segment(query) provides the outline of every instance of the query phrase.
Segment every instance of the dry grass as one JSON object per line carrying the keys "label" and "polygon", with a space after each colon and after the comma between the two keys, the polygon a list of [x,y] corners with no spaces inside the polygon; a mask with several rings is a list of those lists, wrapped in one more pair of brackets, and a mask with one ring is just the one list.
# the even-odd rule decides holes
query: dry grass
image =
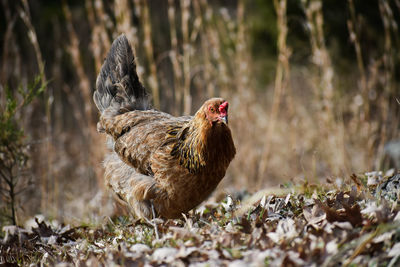
{"label": "dry grass", "polygon": [[[33,158],[40,154],[40,160],[35,159],[37,182],[42,179],[42,186],[31,192],[32,202],[25,212],[31,213],[40,211],[33,205],[42,198],[42,212],[48,211],[51,215],[64,217],[72,214],[77,217],[88,217],[105,211],[93,211],[89,204],[83,209],[77,207],[93,198],[102,186],[101,158],[105,152],[102,137],[95,133],[94,106],[91,99],[91,91],[95,85],[95,78],[113,38],[124,31],[136,50],[139,77],[152,92],[155,106],[175,114],[192,114],[206,98],[221,95],[231,101],[230,122],[238,152],[220,188],[225,191],[227,187],[255,189],[295,178],[314,180],[383,168],[384,146],[387,141],[399,138],[399,107],[394,96],[399,97],[399,84],[395,76],[396,71],[394,62],[399,55],[395,20],[390,5],[385,1],[378,1],[385,33],[384,50],[375,55],[363,55],[357,11],[352,0],[347,1],[350,11],[347,23],[356,57],[354,64],[359,68],[346,76],[336,69],[336,61],[325,40],[322,1],[300,0],[304,13],[302,19],[308,33],[311,55],[303,67],[292,63],[291,56],[295,54],[287,40],[290,27],[287,20],[286,0],[274,0],[278,31],[275,82],[268,84],[258,84],[257,58],[252,57],[246,1],[240,0],[237,6],[231,9],[209,4],[206,0],[188,1],[170,1],[159,4],[160,13],[154,14],[155,2],[117,0],[113,3],[96,0],[86,0],[84,10],[68,6],[67,1],[63,2],[64,26],[54,26],[55,39],[43,40],[37,38],[29,16],[21,17],[28,27],[25,33],[15,33],[11,30],[18,16],[13,16],[11,9],[5,7],[7,25],[2,54],[1,79],[2,85],[23,81],[40,68],[34,66],[27,72],[21,65],[21,45],[16,41],[18,34],[28,36],[33,40],[32,52],[44,67],[49,78],[54,78],[48,89],[47,97],[25,114],[26,118],[42,118],[26,124],[36,145],[32,149]],[[54,42],[54,61],[44,65],[40,51],[45,42]],[[157,17],[161,12],[166,19],[162,20]],[[44,127],[51,130],[40,131]]]}

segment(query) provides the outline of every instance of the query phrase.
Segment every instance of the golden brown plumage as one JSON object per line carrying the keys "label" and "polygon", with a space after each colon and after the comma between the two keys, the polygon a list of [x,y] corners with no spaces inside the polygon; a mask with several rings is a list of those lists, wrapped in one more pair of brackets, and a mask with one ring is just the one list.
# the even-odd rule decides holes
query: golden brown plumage
{"label": "golden brown plumage", "polygon": [[139,81],[136,73],[133,54],[130,46],[125,36],[121,35],[114,42],[98,77],[94,96],[94,100],[101,113],[98,129],[107,133],[111,138],[112,151],[104,161],[106,182],[118,196],[128,203],[138,217],[151,217],[151,204],[153,204],[157,215],[166,218],[175,218],[197,206],[213,191],[225,174],[227,168],[236,153],[230,130],[227,124],[228,103],[223,98],[213,98],[206,101],[193,117],[174,117],[168,114],[150,108],[147,93]]}

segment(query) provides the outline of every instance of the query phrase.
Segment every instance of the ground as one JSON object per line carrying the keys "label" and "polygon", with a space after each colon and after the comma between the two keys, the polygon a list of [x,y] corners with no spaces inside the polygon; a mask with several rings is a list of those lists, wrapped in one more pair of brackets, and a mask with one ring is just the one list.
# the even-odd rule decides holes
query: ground
{"label": "ground", "polygon": [[209,201],[181,219],[142,221],[122,216],[108,219],[101,225],[87,226],[74,226],[58,224],[53,221],[36,219],[33,229],[25,229],[13,226],[3,227],[4,238],[0,246],[0,263],[24,265],[95,266],[142,266],[146,265],[197,266],[301,266],[398,266],[400,262],[400,210],[398,198],[400,194],[400,174],[373,172],[344,179],[330,180],[324,185],[292,182],[278,188],[271,188],[251,195],[243,192],[227,197],[221,202]]}

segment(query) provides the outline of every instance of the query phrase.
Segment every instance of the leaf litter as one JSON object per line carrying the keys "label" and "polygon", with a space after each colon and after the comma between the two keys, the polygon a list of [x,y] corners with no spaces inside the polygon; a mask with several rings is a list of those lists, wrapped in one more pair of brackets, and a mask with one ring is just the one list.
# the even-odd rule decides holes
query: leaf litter
{"label": "leaf litter", "polygon": [[360,176],[352,175],[349,180],[318,186],[300,183],[296,186],[292,184],[276,189],[267,189],[251,195],[245,192],[229,195],[221,202],[209,201],[178,220],[166,220],[156,219],[149,222],[133,220],[128,217],[116,217],[96,226],[72,226],[54,223],[37,217],[30,222],[31,227],[4,226],[2,230],[4,237],[0,244],[0,263],[9,265],[108,266],[157,266],[161,265],[180,266],[325,266],[400,266],[400,208],[399,204],[400,186],[400,174],[383,175],[382,172],[371,172]]}

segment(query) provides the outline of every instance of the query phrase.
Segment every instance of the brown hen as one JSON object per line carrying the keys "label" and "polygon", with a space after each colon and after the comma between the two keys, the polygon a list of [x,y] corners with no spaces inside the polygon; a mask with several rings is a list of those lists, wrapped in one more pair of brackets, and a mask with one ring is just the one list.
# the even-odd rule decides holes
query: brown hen
{"label": "brown hen", "polygon": [[174,117],[166,113],[151,109],[147,92],[138,79],[133,53],[128,41],[125,36],[121,35],[114,41],[97,79],[94,100],[101,114],[97,129],[101,132],[106,132],[110,137],[110,147],[113,151],[107,156],[104,162],[106,183],[121,199],[125,201],[138,217],[151,218],[153,206],[156,216],[167,218],[176,218],[195,207],[211,194],[225,174],[227,168],[236,153],[230,130],[227,124],[228,113],[228,102],[221,98],[213,98],[206,101],[193,117]]}

